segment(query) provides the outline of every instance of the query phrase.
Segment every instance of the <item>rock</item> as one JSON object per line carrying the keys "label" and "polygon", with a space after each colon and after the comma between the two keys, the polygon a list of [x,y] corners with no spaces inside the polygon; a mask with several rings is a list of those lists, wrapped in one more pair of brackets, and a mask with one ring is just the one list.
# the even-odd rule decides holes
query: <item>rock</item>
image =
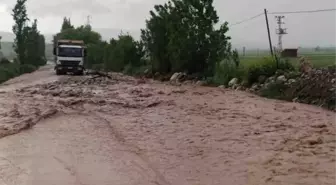
{"label": "rock", "polygon": [[234,78],[233,79],[232,78],[228,84],[230,88],[231,87],[237,84],[238,84],[238,78]]}
{"label": "rock", "polygon": [[196,85],[201,86],[205,86],[206,84],[206,82],[204,81],[198,81],[197,80]]}
{"label": "rock", "polygon": [[275,78],[276,79],[274,76],[269,77],[267,80],[266,78],[266,83],[271,83],[275,82]]}
{"label": "rock", "polygon": [[277,82],[282,83],[287,81],[286,77],[283,75],[277,77]]}
{"label": "rock", "polygon": [[251,88],[252,91],[258,91],[260,89],[260,85],[258,84],[253,84]]}
{"label": "rock", "polygon": [[299,101],[298,97],[297,97],[293,99],[292,102],[296,103],[300,102]]}
{"label": "rock", "polygon": [[242,86],[239,86],[234,90],[238,91],[242,91],[246,89]]}
{"label": "rock", "polygon": [[185,85],[189,85],[193,83],[192,81],[188,80],[187,80],[182,83]]}
{"label": "rock", "polygon": [[259,76],[258,81],[260,84],[266,83],[265,82],[267,78],[266,76],[263,75]]}
{"label": "rock", "polygon": [[247,80],[243,80],[241,83],[241,86],[246,87],[248,87],[249,84]]}
{"label": "rock", "polygon": [[171,76],[170,81],[176,81],[181,73],[175,73]]}
{"label": "rock", "polygon": [[296,80],[294,79],[289,79],[288,82],[288,84],[291,84],[296,83]]}
{"label": "rock", "polygon": [[179,72],[175,73],[171,76],[170,81],[181,81],[182,79],[182,81],[186,79],[187,75],[184,73]]}
{"label": "rock", "polygon": [[336,78],[333,78],[331,81],[332,85],[333,84],[336,82]]}
{"label": "rock", "polygon": [[285,77],[288,79],[293,79],[299,77],[301,74],[299,72],[291,71],[287,73],[285,73]]}
{"label": "rock", "polygon": [[279,76],[284,75],[284,71],[280,69],[278,69],[275,74],[277,76]]}
{"label": "rock", "polygon": [[225,85],[221,85],[217,87],[220,88],[224,88],[222,89],[226,88]]}

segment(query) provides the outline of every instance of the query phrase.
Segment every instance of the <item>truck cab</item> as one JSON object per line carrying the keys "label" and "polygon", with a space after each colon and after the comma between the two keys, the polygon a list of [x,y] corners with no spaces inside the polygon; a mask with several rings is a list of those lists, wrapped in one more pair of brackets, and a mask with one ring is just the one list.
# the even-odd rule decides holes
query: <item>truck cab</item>
{"label": "truck cab", "polygon": [[72,72],[73,74],[82,75],[85,69],[84,68],[84,63],[86,55],[86,48],[83,41],[75,40],[58,40],[56,44],[54,46],[53,52],[55,57],[55,61],[56,65],[55,66],[56,74],[59,75],[65,74],[68,72]]}

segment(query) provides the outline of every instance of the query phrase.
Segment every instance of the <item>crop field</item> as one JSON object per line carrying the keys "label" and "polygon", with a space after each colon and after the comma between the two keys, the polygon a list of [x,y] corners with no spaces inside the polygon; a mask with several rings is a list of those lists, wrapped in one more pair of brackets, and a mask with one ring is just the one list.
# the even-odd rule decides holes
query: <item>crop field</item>
{"label": "crop field", "polygon": [[[313,66],[317,68],[329,66],[331,65],[335,65],[336,59],[336,54],[335,50],[319,51],[309,51],[305,50],[298,53],[299,58],[287,58],[295,65],[293,66],[298,66],[300,57],[304,57],[309,61],[311,62]],[[270,57],[270,56],[269,52],[265,51],[258,52],[254,51],[247,51],[245,56],[240,55],[241,64],[244,66],[247,66],[257,62],[261,59],[265,57]]]}

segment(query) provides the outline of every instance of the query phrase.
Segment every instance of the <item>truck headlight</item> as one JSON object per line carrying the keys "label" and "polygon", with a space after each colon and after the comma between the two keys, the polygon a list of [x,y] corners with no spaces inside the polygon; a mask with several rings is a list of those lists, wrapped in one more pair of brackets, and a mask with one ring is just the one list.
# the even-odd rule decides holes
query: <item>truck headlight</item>
{"label": "truck headlight", "polygon": [[83,61],[82,60],[79,64],[79,65],[83,65]]}
{"label": "truck headlight", "polygon": [[56,64],[60,64],[62,63],[58,60],[57,59]]}

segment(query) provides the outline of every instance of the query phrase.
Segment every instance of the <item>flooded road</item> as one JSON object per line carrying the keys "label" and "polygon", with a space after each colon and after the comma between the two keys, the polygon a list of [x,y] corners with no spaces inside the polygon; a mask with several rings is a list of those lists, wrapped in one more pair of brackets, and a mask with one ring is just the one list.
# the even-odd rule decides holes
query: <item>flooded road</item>
{"label": "flooded road", "polygon": [[112,79],[98,78],[93,79],[89,76],[55,76],[51,66],[46,66],[37,71],[11,80],[0,87],[0,153],[0,185],[112,185],[221,185],[225,184],[244,185],[298,185],[335,184],[335,113],[313,106],[266,99],[248,93],[217,88],[190,86],[172,86],[149,80],[139,80],[114,73]]}

